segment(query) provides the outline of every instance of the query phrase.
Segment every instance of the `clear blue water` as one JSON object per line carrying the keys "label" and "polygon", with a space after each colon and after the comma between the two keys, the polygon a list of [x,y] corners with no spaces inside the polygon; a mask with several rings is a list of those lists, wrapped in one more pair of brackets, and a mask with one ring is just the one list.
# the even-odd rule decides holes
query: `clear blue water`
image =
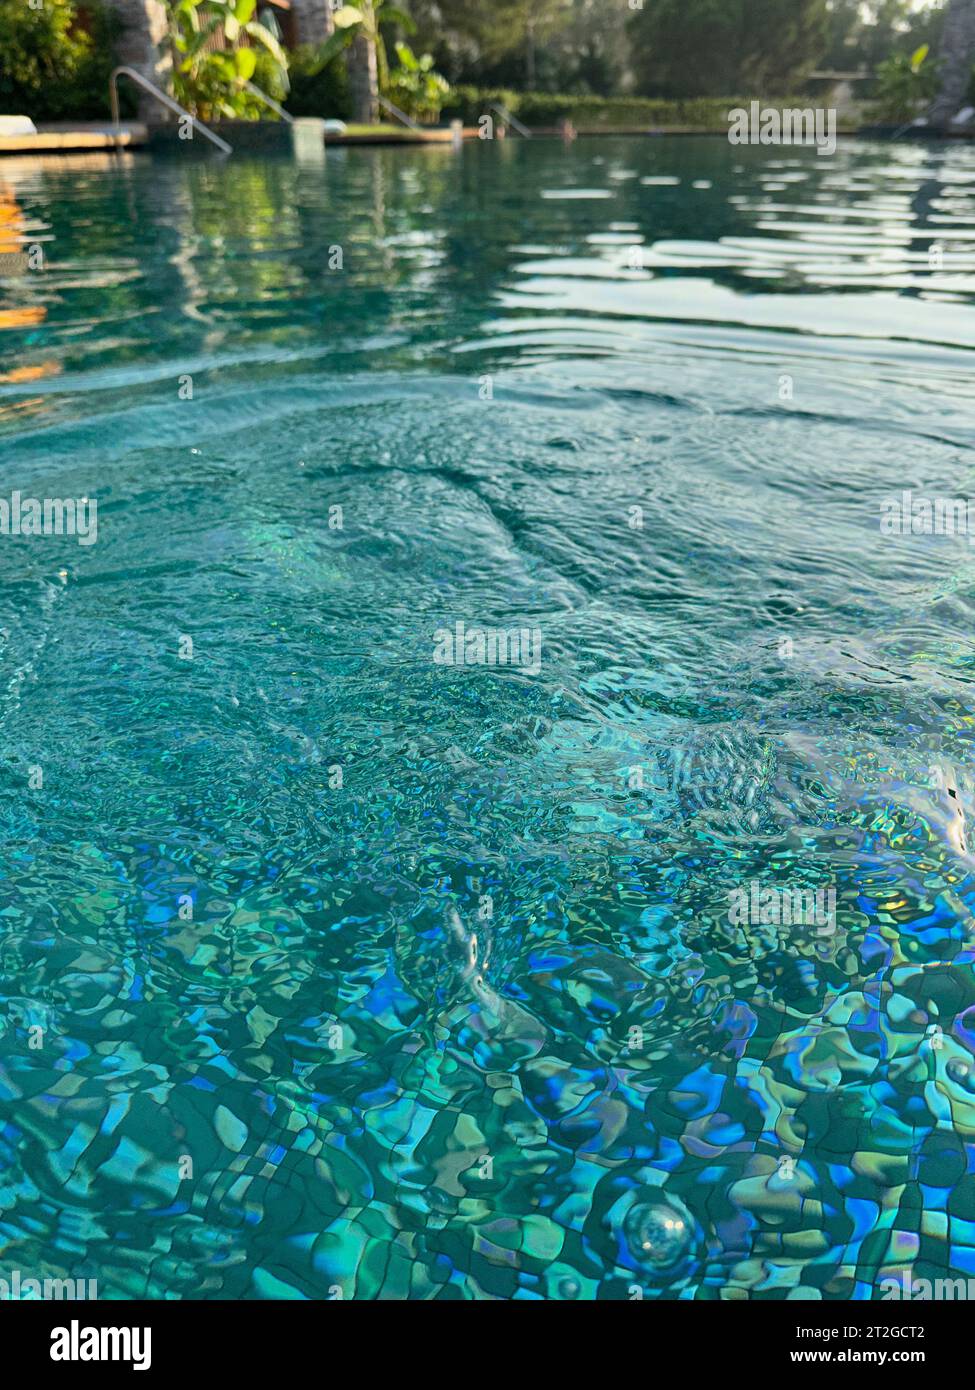
{"label": "clear blue water", "polygon": [[[135,159],[0,165],[0,236],[45,247],[45,268],[0,280],[0,497],[97,498],[98,538],[0,536],[0,1163],[0,1272],[96,1278],[101,1298],[880,1298],[883,1277],[975,1276],[974,867],[955,806],[971,804],[974,553],[966,537],[880,534],[881,501],[897,493],[966,498],[974,482],[975,150],[856,143],[822,159],[813,150],[733,149],[721,140],[592,140],[329,151],[324,168],[277,160]],[[458,623],[539,630],[540,671],[434,662],[435,632]],[[835,889],[835,929],[730,922],[729,895],[751,886]]]}

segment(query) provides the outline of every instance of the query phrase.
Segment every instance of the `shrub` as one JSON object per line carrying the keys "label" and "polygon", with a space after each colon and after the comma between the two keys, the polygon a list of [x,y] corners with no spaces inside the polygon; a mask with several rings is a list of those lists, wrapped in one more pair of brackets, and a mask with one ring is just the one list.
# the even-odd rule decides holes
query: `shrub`
{"label": "shrub", "polygon": [[[0,3],[0,112],[27,115],[37,122],[65,120],[98,120],[110,117],[108,89],[109,76],[116,63],[114,48],[122,26],[116,15],[106,10],[99,0],[87,0],[80,6],[73,0],[45,0],[42,9],[32,9],[25,3]],[[128,111],[134,109],[131,96],[125,93]],[[86,29],[79,22],[80,14],[85,18]]]}
{"label": "shrub", "polygon": [[[631,97],[606,98],[590,95],[552,95],[540,93],[522,93],[501,89],[480,89],[469,86],[455,86],[444,104],[444,119],[459,118],[467,125],[476,125],[479,116],[491,113],[492,104],[501,105],[529,127],[553,127],[566,118],[578,127],[594,129],[635,128],[646,130],[664,126],[687,126],[705,129],[727,129],[729,110],[749,104],[746,98],[699,98],[672,100]],[[777,107],[809,105],[803,98],[782,98],[772,103]]]}
{"label": "shrub", "polygon": [[936,64],[927,63],[928,46],[924,45],[912,55],[894,53],[878,67],[874,101],[868,112],[869,119],[880,122],[901,124],[912,121],[935,96],[938,81]]}
{"label": "shrub", "polygon": [[433,57],[428,52],[418,57],[406,43],[396,42],[395,49],[399,65],[390,72],[385,94],[408,115],[419,121],[436,122],[450,90],[449,85],[445,78],[433,68]]}
{"label": "shrub", "polygon": [[353,114],[345,63],[341,57],[321,68],[317,67],[317,49],[310,45],[302,45],[290,54],[290,94],[286,104],[290,113],[296,116],[313,116],[349,120]]}
{"label": "shrub", "polygon": [[[255,18],[257,0],[168,0],[167,7],[170,40],[174,51],[173,93],[177,101],[204,120],[220,116],[243,119],[262,119],[268,110],[246,87],[256,75],[260,59],[264,62],[262,74],[271,87],[270,96],[287,89],[288,58],[278,39],[276,22],[265,24]],[[209,48],[214,35],[222,35],[225,47],[215,50]]]}

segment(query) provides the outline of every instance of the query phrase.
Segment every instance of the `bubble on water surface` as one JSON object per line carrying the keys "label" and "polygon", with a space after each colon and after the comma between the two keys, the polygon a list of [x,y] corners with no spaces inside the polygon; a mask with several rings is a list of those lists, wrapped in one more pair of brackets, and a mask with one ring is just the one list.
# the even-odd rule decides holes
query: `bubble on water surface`
{"label": "bubble on water surface", "polygon": [[681,1199],[673,1193],[652,1185],[632,1186],[602,1216],[603,1229],[611,1232],[616,1263],[620,1268],[636,1272],[642,1280],[668,1286],[672,1291],[677,1284],[683,1285],[696,1274],[703,1242],[702,1232],[695,1218]]}
{"label": "bubble on water surface", "polygon": [[636,1260],[654,1270],[661,1271],[671,1269],[688,1254],[693,1238],[693,1219],[679,1200],[663,1193],[641,1198],[631,1206],[625,1218],[623,1228],[627,1243]]}

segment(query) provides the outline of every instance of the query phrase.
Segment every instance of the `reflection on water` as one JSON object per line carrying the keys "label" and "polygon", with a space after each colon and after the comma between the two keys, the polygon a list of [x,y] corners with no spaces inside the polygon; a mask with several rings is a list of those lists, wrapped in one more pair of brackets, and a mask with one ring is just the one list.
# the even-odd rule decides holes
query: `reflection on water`
{"label": "reflection on water", "polygon": [[[4,279],[13,280],[19,275],[26,275],[31,266],[27,247],[28,235],[22,211],[9,185],[0,178],[0,284]],[[0,306],[0,330],[29,328],[44,321],[46,310],[42,305],[16,304],[12,307]],[[0,384],[21,384],[38,380],[59,370],[56,363],[40,362],[32,365],[18,365],[0,374]],[[16,400],[12,406],[0,407],[0,418],[12,411],[35,411],[42,403],[39,397]]]}
{"label": "reflection on water", "polygon": [[[829,161],[808,150],[733,149],[721,140],[599,139],[421,150],[331,149],[322,169],[275,161],[129,158],[38,168],[4,166],[6,237],[45,240],[45,270],[2,283],[0,426],[8,486],[39,496],[99,498],[99,542],[0,540],[0,773],[5,1235],[21,1268],[97,1278],[103,1295],[448,1298],[880,1297],[881,1278],[975,1273],[975,1188],[966,1147],[975,1132],[973,861],[959,825],[972,818],[973,551],[962,536],[880,535],[881,501],[902,491],[953,498],[972,491],[974,151],[850,142]],[[434,631],[457,622],[541,630],[541,674],[432,662]],[[732,921],[728,899],[772,905],[835,891],[831,928],[770,910]]]}

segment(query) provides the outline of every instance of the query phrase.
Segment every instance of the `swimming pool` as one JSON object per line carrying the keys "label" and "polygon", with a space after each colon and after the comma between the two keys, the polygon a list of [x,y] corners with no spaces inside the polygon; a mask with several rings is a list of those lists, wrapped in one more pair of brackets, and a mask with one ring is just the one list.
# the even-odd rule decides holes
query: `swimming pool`
{"label": "swimming pool", "polygon": [[0,167],[7,250],[41,246],[42,264],[0,281],[0,425],[5,501],[97,503],[97,534],[0,535],[2,1265],[53,1277],[97,1279],[99,1297],[522,1299],[882,1297],[884,1278],[975,1275],[973,901],[972,860],[958,809],[971,792],[974,555],[967,534],[937,534],[973,486],[975,152],[965,147],[847,143],[828,159],[809,149],[733,149],[721,139],[592,139],[329,151],[323,167],[276,159],[128,158]]}

